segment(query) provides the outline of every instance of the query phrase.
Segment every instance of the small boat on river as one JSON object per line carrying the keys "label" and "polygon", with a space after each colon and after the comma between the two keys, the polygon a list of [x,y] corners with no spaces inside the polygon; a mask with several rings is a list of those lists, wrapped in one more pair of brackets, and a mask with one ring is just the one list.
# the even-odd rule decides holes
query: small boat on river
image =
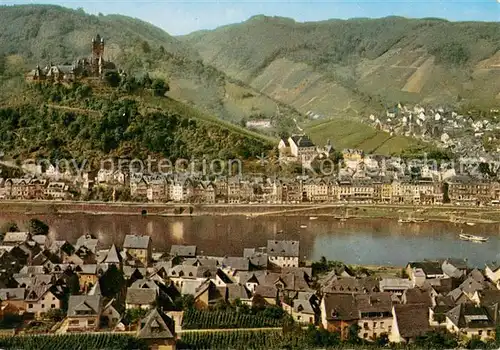
{"label": "small boat on river", "polygon": [[487,242],[488,240],[488,238],[486,237],[474,235],[461,233],[459,235],[460,239],[469,241],[474,242]]}

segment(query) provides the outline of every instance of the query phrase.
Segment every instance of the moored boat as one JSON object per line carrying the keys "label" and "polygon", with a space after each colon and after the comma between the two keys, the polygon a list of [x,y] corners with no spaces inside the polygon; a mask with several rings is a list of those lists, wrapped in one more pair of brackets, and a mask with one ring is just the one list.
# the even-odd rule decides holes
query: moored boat
{"label": "moored boat", "polygon": [[461,233],[459,235],[460,239],[475,242],[484,242],[488,241],[488,238],[486,237],[474,235]]}
{"label": "moored boat", "polygon": [[315,216],[314,216],[309,217],[310,220],[315,220],[319,218]]}

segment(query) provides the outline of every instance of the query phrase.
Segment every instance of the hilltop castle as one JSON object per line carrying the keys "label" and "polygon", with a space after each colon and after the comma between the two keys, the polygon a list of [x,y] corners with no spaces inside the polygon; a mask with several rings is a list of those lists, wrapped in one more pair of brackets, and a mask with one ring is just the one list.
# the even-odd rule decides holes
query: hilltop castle
{"label": "hilltop castle", "polygon": [[102,78],[107,72],[116,71],[116,67],[114,63],[104,59],[105,41],[98,33],[92,40],[92,49],[91,56],[75,60],[72,64],[55,65],[51,63],[43,69],[38,65],[26,77],[28,81],[40,81],[67,82],[74,81],[80,78],[92,77],[95,78]]}

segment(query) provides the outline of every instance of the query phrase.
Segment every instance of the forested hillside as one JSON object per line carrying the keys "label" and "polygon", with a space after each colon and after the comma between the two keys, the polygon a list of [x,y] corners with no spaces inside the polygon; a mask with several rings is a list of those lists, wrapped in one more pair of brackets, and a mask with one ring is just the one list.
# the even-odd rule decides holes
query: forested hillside
{"label": "forested hillside", "polygon": [[39,64],[43,67],[50,62],[57,64],[70,63],[80,57],[86,57],[90,54],[91,40],[98,32],[106,41],[105,58],[114,62],[131,74],[140,75],[148,71],[152,77],[157,76],[169,80],[171,97],[223,119],[239,123],[241,119],[258,115],[275,116],[278,108],[286,115],[300,118],[300,114],[289,107],[275,101],[240,82],[209,66],[203,64],[198,53],[188,45],[169,35],[159,28],[140,20],[119,15],[90,15],[81,10],[73,10],[53,5],[25,5],[21,6],[0,6],[0,75],[17,76]]}
{"label": "forested hillside", "polygon": [[327,116],[358,115],[364,111],[382,105],[400,102],[416,102],[433,104],[471,102],[489,106],[497,104],[500,91],[500,26],[496,23],[470,22],[450,22],[438,19],[409,19],[398,17],[375,19],[330,20],[319,22],[299,23],[287,18],[256,16],[243,23],[225,26],[212,31],[197,32],[180,38],[198,51],[205,62],[281,101],[291,104],[302,112],[310,111]]}
{"label": "forested hillside", "polygon": [[60,159],[75,159],[80,163],[85,159],[95,165],[107,157],[137,157],[144,160],[149,155],[161,158],[166,157],[173,161],[179,158],[190,159],[229,159],[236,158],[247,159],[268,151],[273,147],[272,141],[242,129],[209,117],[167,97],[155,97],[145,93],[126,94],[117,91],[95,94],[90,86],[77,84],[67,87],[62,85],[42,84],[35,84],[26,88],[25,95],[30,97],[26,102],[13,106],[0,108],[0,147],[7,157],[15,159],[39,158]]}

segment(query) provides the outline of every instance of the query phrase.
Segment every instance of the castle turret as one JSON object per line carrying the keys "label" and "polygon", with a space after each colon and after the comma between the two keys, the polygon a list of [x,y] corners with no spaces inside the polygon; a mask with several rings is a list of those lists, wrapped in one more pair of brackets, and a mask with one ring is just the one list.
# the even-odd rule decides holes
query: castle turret
{"label": "castle turret", "polygon": [[92,39],[92,74],[95,76],[101,75],[102,71],[102,67],[104,62],[103,54],[104,56],[104,38],[101,38],[99,34],[97,34],[95,38]]}

